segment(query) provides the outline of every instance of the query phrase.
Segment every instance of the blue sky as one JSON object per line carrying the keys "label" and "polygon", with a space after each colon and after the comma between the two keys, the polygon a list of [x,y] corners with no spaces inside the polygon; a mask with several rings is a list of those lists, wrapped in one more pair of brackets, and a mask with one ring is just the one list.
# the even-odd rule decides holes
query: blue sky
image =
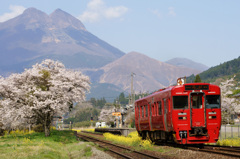
{"label": "blue sky", "polygon": [[201,0],[196,1],[188,0],[101,0],[8,0],[10,1],[1,0],[0,13],[0,22],[5,21],[22,13],[25,8],[34,7],[47,13],[51,14],[55,9],[59,8],[80,19],[84,24],[87,30],[112,45],[127,53],[132,51],[136,51],[163,62],[172,58],[177,57],[189,58],[194,61],[202,63],[210,67],[231,60],[240,56],[240,0]]}

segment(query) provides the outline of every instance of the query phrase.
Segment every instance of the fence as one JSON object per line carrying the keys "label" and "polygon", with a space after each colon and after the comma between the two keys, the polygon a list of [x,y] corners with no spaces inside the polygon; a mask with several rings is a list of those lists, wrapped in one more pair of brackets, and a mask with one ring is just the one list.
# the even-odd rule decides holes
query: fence
{"label": "fence", "polygon": [[58,130],[71,130],[72,128],[72,124],[69,124],[57,123],[56,128]]}
{"label": "fence", "polygon": [[223,125],[221,126],[220,135],[219,137],[222,139],[231,138],[240,138],[240,125],[230,125],[226,124],[228,125]]}

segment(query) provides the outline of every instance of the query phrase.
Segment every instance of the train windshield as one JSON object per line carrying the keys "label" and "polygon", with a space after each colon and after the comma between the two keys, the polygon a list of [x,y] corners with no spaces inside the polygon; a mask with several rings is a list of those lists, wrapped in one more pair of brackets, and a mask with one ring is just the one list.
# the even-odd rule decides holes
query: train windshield
{"label": "train windshield", "polygon": [[188,109],[188,96],[173,96],[173,108],[176,109]]}
{"label": "train windshield", "polygon": [[220,95],[207,95],[206,98],[206,108],[220,108]]}

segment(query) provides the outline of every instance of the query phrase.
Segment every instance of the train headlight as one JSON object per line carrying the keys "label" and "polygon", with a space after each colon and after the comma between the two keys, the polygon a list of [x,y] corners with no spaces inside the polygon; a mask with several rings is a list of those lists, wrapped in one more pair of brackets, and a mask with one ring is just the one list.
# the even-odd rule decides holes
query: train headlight
{"label": "train headlight", "polygon": [[179,120],[186,120],[188,118],[185,116],[181,117],[178,117]]}
{"label": "train headlight", "polygon": [[212,116],[209,116],[209,119],[212,119]]}

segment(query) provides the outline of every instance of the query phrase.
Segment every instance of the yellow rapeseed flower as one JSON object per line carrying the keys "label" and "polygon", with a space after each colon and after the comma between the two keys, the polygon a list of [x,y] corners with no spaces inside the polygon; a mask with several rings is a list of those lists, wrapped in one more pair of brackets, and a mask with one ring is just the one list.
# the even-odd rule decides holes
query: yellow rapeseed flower
{"label": "yellow rapeseed flower", "polygon": [[115,135],[109,133],[105,133],[103,134],[106,140],[112,141],[116,143],[122,144],[130,146],[135,146],[133,147],[139,146],[141,145],[142,147],[147,148],[151,148],[152,146],[152,142],[148,140],[142,140],[141,137],[139,137],[137,132],[133,132],[129,134],[128,137],[123,136]]}

